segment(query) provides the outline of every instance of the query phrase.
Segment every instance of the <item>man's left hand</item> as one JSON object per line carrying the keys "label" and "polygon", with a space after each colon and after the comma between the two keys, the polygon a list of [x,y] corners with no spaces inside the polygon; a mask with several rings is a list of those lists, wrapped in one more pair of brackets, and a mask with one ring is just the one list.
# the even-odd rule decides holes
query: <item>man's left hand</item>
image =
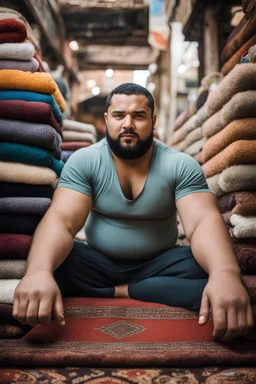
{"label": "man's left hand", "polygon": [[213,336],[215,340],[226,342],[231,340],[235,337],[247,335],[252,330],[254,322],[249,297],[247,292],[243,285],[239,276],[231,272],[222,272],[217,275],[209,276],[209,280],[203,292],[199,317],[199,324],[203,325],[209,320],[210,306],[212,310],[214,327]]}

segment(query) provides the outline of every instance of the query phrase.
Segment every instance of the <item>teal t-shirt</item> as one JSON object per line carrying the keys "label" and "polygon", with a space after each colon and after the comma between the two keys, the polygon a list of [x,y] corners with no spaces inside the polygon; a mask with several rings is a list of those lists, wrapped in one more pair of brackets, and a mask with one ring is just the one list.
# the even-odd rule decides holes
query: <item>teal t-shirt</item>
{"label": "teal t-shirt", "polygon": [[146,182],[142,191],[135,200],[126,199],[122,191],[109,146],[105,138],[99,142],[89,147],[78,150],[70,157],[63,169],[58,187],[63,187],[71,189],[92,197],[93,201],[92,209],[86,222],[85,229],[88,244],[92,247],[114,260],[145,260],[154,257],[175,244],[177,237],[176,208],[175,201],[188,194],[199,192],[210,192],[200,165],[190,156],[173,149],[158,141],[154,141],[150,168]]}

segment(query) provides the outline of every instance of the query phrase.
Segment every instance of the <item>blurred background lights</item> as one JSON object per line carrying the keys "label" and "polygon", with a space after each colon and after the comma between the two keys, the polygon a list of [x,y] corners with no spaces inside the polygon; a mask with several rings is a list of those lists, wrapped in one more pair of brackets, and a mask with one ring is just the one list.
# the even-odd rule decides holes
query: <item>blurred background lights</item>
{"label": "blurred background lights", "polygon": [[96,86],[96,81],[91,79],[90,80],[89,79],[87,83],[89,88],[92,88]]}
{"label": "blurred background lights", "polygon": [[92,90],[92,94],[95,96],[99,95],[100,91],[100,88],[98,87],[93,87]]}
{"label": "blurred background lights", "polygon": [[113,77],[114,73],[115,72],[111,69],[107,69],[105,72],[105,75],[110,78]]}
{"label": "blurred background lights", "polygon": [[69,47],[72,49],[70,50],[77,51],[79,50],[79,46],[77,41],[74,40],[69,43]]}
{"label": "blurred background lights", "polygon": [[188,68],[187,65],[183,64],[180,64],[177,69],[177,71],[181,74],[186,72]]}

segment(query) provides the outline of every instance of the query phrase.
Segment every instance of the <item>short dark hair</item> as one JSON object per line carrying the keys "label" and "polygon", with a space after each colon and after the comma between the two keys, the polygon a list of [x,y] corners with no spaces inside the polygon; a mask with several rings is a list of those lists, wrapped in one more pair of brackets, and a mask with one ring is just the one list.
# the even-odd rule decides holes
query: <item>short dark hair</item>
{"label": "short dark hair", "polygon": [[152,94],[145,88],[137,84],[133,83],[125,83],[118,86],[113,90],[111,92],[108,96],[106,100],[106,110],[109,110],[108,109],[111,104],[113,95],[117,94],[134,95],[134,94],[139,95],[143,95],[147,98],[148,102],[148,105],[152,111],[152,116],[154,113],[154,100]]}

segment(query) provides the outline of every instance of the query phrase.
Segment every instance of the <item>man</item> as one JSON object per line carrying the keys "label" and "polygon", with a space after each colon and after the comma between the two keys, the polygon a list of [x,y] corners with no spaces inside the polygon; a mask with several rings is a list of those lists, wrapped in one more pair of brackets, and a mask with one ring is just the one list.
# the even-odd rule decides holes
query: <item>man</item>
{"label": "man", "polygon": [[[106,138],[88,148],[80,149],[74,153],[64,167],[52,204],[36,230],[28,259],[27,273],[16,288],[14,299],[13,314],[21,323],[33,326],[39,323],[46,326],[53,319],[64,325],[63,307],[60,290],[67,296],[114,297],[130,297],[137,300],[158,302],[173,306],[182,306],[189,309],[200,310],[199,324],[205,324],[209,318],[210,306],[213,313],[214,328],[213,335],[216,340],[228,341],[237,336],[245,335],[252,329],[253,321],[249,298],[240,278],[240,270],[224,223],[217,207],[214,195],[209,191],[201,168],[194,159],[152,139],[156,120],[152,95],[143,87],[128,83],[115,88],[107,98],[106,127]],[[191,247],[175,247],[177,234],[176,209],[181,219],[186,235],[191,243]],[[85,222],[88,244],[72,241],[75,235]]]}

